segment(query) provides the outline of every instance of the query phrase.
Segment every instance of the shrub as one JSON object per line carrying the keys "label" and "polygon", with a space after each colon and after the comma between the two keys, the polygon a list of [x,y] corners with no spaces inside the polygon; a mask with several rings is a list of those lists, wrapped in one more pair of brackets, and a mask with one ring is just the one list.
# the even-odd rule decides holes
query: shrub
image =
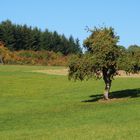
{"label": "shrub", "polygon": [[34,51],[30,50],[26,51],[28,50],[16,51],[12,52],[5,47],[3,46],[5,45],[0,44],[0,55],[1,55],[3,60],[5,64],[18,64],[22,65],[26,64],[27,65],[41,65],[58,66],[66,66],[68,62],[69,56],[64,56],[60,53],[55,53],[51,51]]}

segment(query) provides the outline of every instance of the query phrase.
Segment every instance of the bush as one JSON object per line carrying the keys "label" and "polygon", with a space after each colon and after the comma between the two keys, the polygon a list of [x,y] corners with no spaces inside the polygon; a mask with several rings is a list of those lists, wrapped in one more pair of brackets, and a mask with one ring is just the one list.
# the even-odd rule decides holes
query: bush
{"label": "bush", "polygon": [[30,51],[32,50],[26,51],[28,50],[16,51],[12,52],[2,45],[0,43],[0,54],[2,57],[2,61],[3,59],[4,64],[16,64],[25,65],[23,64],[32,65],[41,65],[58,66],[66,66],[68,62],[69,56],[64,56],[60,53],[55,53],[51,51]]}

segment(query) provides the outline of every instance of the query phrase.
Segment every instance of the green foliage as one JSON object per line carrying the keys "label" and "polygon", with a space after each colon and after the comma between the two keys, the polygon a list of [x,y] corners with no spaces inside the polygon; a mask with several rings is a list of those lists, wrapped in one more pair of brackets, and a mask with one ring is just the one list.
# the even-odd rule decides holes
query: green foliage
{"label": "green foliage", "polygon": [[115,35],[114,30],[113,28],[108,28],[104,27],[106,28],[96,28],[92,31],[90,32],[92,33],[84,42],[85,49],[86,47],[88,51],[89,52],[94,56],[95,60],[96,61],[99,68],[102,69],[104,67],[109,67],[111,65],[115,65],[119,55],[119,50],[117,44],[119,37]]}
{"label": "green foliage", "polygon": [[8,21],[3,22],[5,21],[1,22],[0,27],[0,40],[4,42],[7,47],[7,43],[9,48],[9,49],[13,50],[15,48],[11,48],[15,45],[15,40],[13,32],[14,31],[14,27],[11,22],[12,21],[6,20]]}
{"label": "green foliage", "polygon": [[95,28],[92,32],[91,30],[91,34],[84,42],[84,46],[87,50],[87,53],[85,54],[77,60],[72,60],[69,65],[69,77],[82,80],[86,77],[91,78],[96,75],[98,77],[100,77],[100,74],[101,72],[104,68],[108,70],[108,71],[112,76],[116,73],[117,65],[117,63],[116,65],[120,52],[120,50],[117,44],[119,37],[115,35],[114,30],[113,28],[108,28],[104,27],[106,28]]}
{"label": "green foliage", "polygon": [[132,45],[128,47],[129,48],[122,52],[122,54],[120,56],[119,60],[118,61],[118,65],[119,69],[124,70],[128,73],[138,73],[140,70],[140,47],[136,45]]}
{"label": "green foliage", "polygon": [[100,78],[101,76],[98,68],[96,64],[96,62],[93,56],[92,58],[90,54],[86,54],[86,55],[73,56],[69,61],[69,79],[79,80],[83,81],[81,80],[87,79],[88,81],[88,79],[93,77]]}
{"label": "green foliage", "polygon": [[130,45],[127,50],[127,51],[131,53],[135,53],[140,52],[140,46],[136,45]]}
{"label": "green foliage", "polygon": [[78,41],[71,36],[69,37],[71,38],[67,38],[63,35],[58,34],[56,31],[52,32],[51,32],[46,29],[44,32],[39,29],[36,26],[35,28],[29,27],[25,24],[26,25],[17,25],[8,20],[7,20],[0,23],[0,40],[4,42],[5,42],[6,47],[13,51],[24,50],[31,50],[35,51],[44,50],[49,51],[60,52],[65,55],[71,54],[75,54],[82,53],[80,46]]}

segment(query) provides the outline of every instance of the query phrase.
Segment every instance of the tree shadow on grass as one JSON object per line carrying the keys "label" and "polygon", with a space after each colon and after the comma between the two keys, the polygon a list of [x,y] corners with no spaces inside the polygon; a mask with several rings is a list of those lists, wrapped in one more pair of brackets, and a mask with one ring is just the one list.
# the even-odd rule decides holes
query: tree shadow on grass
{"label": "tree shadow on grass", "polygon": [[[116,91],[109,93],[109,98],[112,99],[116,99],[131,98],[135,98],[140,97],[140,88],[136,89],[129,89],[118,91]],[[99,100],[103,99],[103,94],[96,94],[98,95],[93,95],[89,96],[91,99],[83,101],[81,102],[95,102]]]}

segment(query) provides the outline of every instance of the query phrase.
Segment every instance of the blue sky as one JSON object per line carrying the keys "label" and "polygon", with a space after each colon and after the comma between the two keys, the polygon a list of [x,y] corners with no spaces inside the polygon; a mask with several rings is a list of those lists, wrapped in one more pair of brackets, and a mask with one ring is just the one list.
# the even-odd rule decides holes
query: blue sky
{"label": "blue sky", "polygon": [[14,23],[19,24],[26,24],[29,26],[37,27],[43,30],[47,28],[51,31],[55,30],[62,34],[64,33],[67,36],[73,35],[75,38],[79,38],[82,45],[83,40],[90,34],[85,31],[85,27],[88,26],[92,28],[95,26],[103,26],[101,25],[111,26],[115,28],[115,32],[120,36],[120,40],[119,44],[127,47],[130,45],[135,44],[140,45],[140,0],[0,0],[1,7],[0,8],[0,22],[9,19]]}

